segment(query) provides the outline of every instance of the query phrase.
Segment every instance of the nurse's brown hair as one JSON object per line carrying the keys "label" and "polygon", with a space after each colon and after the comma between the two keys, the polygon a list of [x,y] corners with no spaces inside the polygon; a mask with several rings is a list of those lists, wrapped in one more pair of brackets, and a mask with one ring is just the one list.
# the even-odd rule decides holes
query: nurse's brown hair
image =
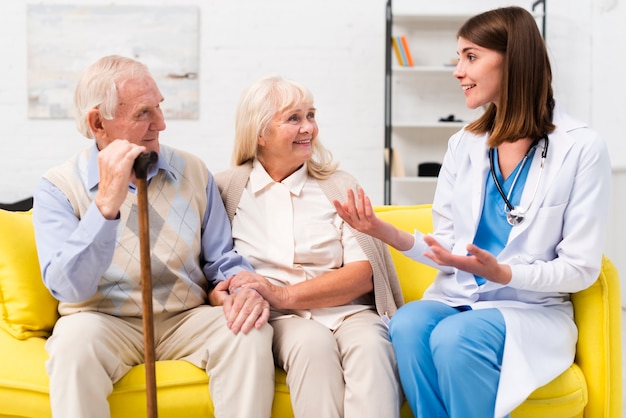
{"label": "nurse's brown hair", "polygon": [[496,147],[503,142],[512,142],[520,138],[537,138],[554,130],[552,116],[554,104],[551,67],[544,40],[531,13],[520,7],[504,7],[491,10],[475,16],[466,21],[457,33],[457,38],[461,37],[481,47],[500,52],[503,57],[503,68],[498,109],[492,102],[481,117],[469,124],[466,129],[477,134],[490,133],[488,146]]}

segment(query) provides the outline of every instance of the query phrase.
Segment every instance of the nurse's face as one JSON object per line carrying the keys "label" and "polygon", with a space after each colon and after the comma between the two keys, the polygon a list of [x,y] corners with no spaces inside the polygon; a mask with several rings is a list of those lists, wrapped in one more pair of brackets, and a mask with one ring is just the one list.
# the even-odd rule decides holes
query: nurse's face
{"label": "nurse's face", "polygon": [[468,108],[473,109],[492,103],[498,106],[500,95],[500,88],[503,75],[503,55],[497,51],[481,47],[459,36],[457,47],[457,52],[459,59],[453,75],[458,79],[463,90]]}

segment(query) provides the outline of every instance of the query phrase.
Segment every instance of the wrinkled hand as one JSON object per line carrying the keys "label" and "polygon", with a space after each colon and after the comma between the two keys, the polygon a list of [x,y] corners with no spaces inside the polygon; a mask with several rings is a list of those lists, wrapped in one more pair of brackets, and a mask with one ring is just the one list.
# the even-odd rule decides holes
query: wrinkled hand
{"label": "wrinkled hand", "polygon": [[498,263],[497,258],[487,251],[480,248],[473,244],[468,244],[466,248],[469,255],[453,255],[449,250],[443,247],[431,236],[425,236],[424,240],[430,248],[431,253],[424,253],[424,255],[440,265],[453,267],[484,278],[490,281],[502,284],[506,284],[510,282],[511,278],[511,270],[509,265]]}
{"label": "wrinkled hand", "polygon": [[228,292],[229,286],[232,281],[232,277],[228,280],[218,283],[209,295],[210,303],[215,306],[222,305],[228,328],[235,334],[241,332],[245,334],[249,332],[252,328],[260,328],[267,323],[270,313],[269,304],[257,291],[242,288],[233,293]]}
{"label": "wrinkled hand", "polygon": [[263,298],[269,302],[270,306],[277,308],[286,308],[288,299],[288,291],[286,287],[278,286],[274,285],[264,277],[258,274],[247,271],[241,271],[234,277],[231,280],[229,288],[231,292],[237,292],[243,289],[251,289],[259,293]]}
{"label": "wrinkled hand", "polygon": [[114,219],[117,215],[128,193],[128,186],[130,181],[134,180],[133,164],[135,160],[141,153],[145,151],[145,147],[134,144],[126,140],[119,139],[112,142],[99,152],[98,157],[99,176],[100,176],[97,194],[95,198],[95,203],[104,217],[108,219]]}

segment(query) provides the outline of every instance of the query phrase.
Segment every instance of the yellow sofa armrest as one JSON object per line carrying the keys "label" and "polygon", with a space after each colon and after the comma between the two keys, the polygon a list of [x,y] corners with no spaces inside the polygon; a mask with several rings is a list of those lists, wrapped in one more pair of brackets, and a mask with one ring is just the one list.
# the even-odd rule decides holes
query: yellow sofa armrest
{"label": "yellow sofa armrest", "polygon": [[622,355],[621,324],[622,319],[620,283],[618,273],[614,265],[607,257],[603,257],[601,271],[597,281],[587,289],[572,295],[575,319],[579,332],[575,362],[583,371],[587,384],[589,400],[585,409],[584,417],[622,417]]}

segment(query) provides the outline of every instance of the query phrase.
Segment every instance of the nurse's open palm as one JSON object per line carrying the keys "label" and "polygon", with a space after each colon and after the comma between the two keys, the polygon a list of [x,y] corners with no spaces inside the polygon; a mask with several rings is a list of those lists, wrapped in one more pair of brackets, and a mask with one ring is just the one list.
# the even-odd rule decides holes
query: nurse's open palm
{"label": "nurse's open palm", "polygon": [[480,248],[473,244],[468,244],[466,248],[468,253],[467,255],[456,255],[440,245],[432,236],[425,236],[424,241],[430,246],[431,252],[424,255],[438,264],[444,266],[449,266],[484,278],[490,281],[502,284],[507,284],[511,278],[511,270],[508,265],[498,263],[497,258],[487,251]]}

